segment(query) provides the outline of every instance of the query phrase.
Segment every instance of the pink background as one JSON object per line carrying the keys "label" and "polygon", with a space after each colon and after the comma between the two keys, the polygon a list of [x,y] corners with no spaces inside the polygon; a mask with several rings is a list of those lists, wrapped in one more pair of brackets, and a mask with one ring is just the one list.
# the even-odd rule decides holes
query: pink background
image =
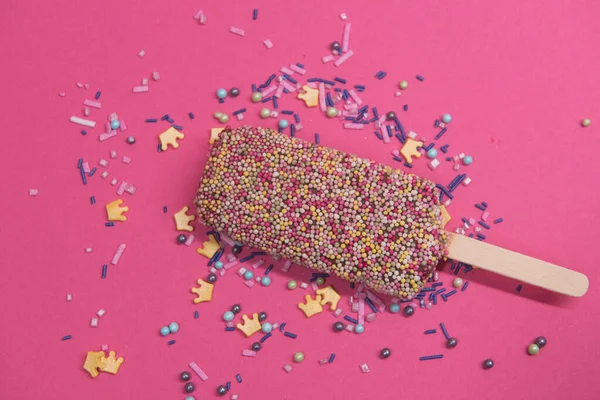
{"label": "pink background", "polygon": [[[413,2],[275,1],[27,1],[5,0],[0,5],[2,157],[0,161],[1,197],[0,355],[5,364],[0,377],[0,397],[8,399],[185,398],[177,375],[195,360],[211,377],[203,384],[195,377],[197,399],[212,398],[218,385],[230,380],[241,399],[377,398],[526,399],[598,398],[599,274],[596,269],[599,170],[597,162],[600,92],[599,3],[591,1]],[[465,169],[474,181],[469,188],[460,187],[450,208],[453,229],[462,216],[480,216],[473,203],[487,200],[492,219],[502,216],[506,221],[487,232],[489,242],[586,273],[591,281],[588,295],[576,300],[526,286],[517,295],[516,282],[481,272],[467,274],[469,289],[430,311],[418,309],[412,319],[385,313],[361,335],[330,332],[335,318],[328,312],[306,320],[296,306],[305,293],[284,288],[289,277],[306,280],[311,272],[295,265],[287,277],[278,267],[272,272],[272,287],[247,289],[232,271],[216,284],[213,302],[194,306],[189,291],[197,278],[207,276],[206,261],[190,247],[176,245],[172,212],[191,204],[208,148],[208,129],[217,125],[210,114],[247,107],[246,122],[257,123],[259,107],[248,102],[251,85],[292,62],[304,62],[311,76],[344,78],[367,86],[362,99],[382,111],[397,110],[406,127],[432,139],[434,119],[448,111],[455,117],[441,144],[449,142],[451,155],[463,152],[474,156],[474,164]],[[297,135],[312,140],[312,133],[320,131],[322,144],[402,167],[389,156],[397,141],[385,146],[370,131],[349,131],[287,95],[279,106],[299,111],[305,129]],[[237,332],[223,332],[222,313],[238,301],[247,312],[266,311],[271,321],[286,322],[296,341],[276,333],[256,358],[243,358],[240,351],[254,342]],[[114,160],[108,168],[112,175],[137,185],[137,194],[123,196],[130,209],[127,222],[106,229],[104,205],[117,198],[114,188],[97,174],[83,187],[75,165],[80,156],[94,165],[112,149],[133,157],[130,166]],[[68,116],[81,114],[83,98],[92,98],[96,90],[102,90],[103,110],[93,110],[92,120],[102,121],[114,110],[128,123],[129,131],[100,144],[101,125],[83,137]],[[127,359],[118,374],[91,379],[81,368],[86,353],[105,343]],[[179,150],[156,153],[157,136],[166,125],[143,123],[144,119],[168,113],[186,127]],[[319,62],[331,41],[341,39],[343,11],[353,24],[351,43],[355,56],[340,68]],[[447,163],[432,173],[422,158],[412,170],[446,185],[455,174]],[[459,342],[457,349],[445,350],[442,334],[423,335],[443,321]],[[131,88],[156,69],[164,77],[145,94],[131,94]],[[220,106],[213,97],[217,87],[241,87],[243,95]],[[118,267],[110,266],[106,280],[100,280],[101,264],[108,263],[120,242],[129,245]],[[172,320],[182,325],[175,345],[168,346],[157,330]],[[526,346],[538,335],[545,335],[549,343],[536,358],[525,355]],[[296,351],[304,351],[306,360],[287,375],[282,369]],[[108,310],[97,329],[89,328],[90,319],[101,306]],[[199,7],[208,15],[208,24],[200,27],[192,17]],[[393,97],[400,79],[408,79],[410,87],[400,98]],[[335,363],[320,367],[316,361],[335,351]],[[244,39],[227,32],[230,24],[247,30]],[[394,353],[389,360],[378,360],[379,349],[388,346]],[[418,356],[445,353],[443,360],[420,362]],[[480,363],[490,356],[497,366],[485,372]],[[381,82],[372,77],[380,68],[389,73]],[[351,293],[346,284],[332,280],[345,296]],[[133,147],[124,142],[127,132],[138,139]],[[77,81],[92,84],[90,92],[75,87]],[[590,117],[593,125],[584,130],[578,121]],[[361,374],[358,365],[367,362],[372,373]],[[261,42],[269,37],[276,47],[268,51]],[[453,278],[446,269],[441,275],[447,287]],[[258,22],[250,20],[254,6],[260,9]],[[28,188],[39,188],[39,197],[28,197]],[[75,295],[71,304],[64,301],[67,291]],[[241,385],[234,382],[237,372],[245,379]],[[72,341],[61,342],[60,337],[72,333]],[[136,57],[141,48],[148,53],[142,60]],[[425,77],[423,84],[414,79],[416,73]],[[403,104],[411,106],[408,113],[400,111]],[[194,309],[202,318],[193,320]]]}

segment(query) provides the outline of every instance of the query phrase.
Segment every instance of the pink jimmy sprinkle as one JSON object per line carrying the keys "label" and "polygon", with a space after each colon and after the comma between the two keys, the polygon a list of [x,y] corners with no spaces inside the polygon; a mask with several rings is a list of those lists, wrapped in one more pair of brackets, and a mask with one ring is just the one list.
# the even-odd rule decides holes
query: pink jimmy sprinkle
{"label": "pink jimmy sprinkle", "polygon": [[238,113],[240,114],[236,114],[236,119],[237,117],[238,121],[240,121],[244,119],[244,114],[242,113]]}
{"label": "pink jimmy sprinkle", "polygon": [[102,159],[101,158],[98,162],[99,165],[103,167],[107,167],[109,164],[110,163],[106,160]]}
{"label": "pink jimmy sprinkle", "polygon": [[94,328],[96,328],[98,325],[98,320],[99,322],[98,318],[94,317],[90,320],[90,326]]}
{"label": "pink jimmy sprinkle", "polygon": [[293,71],[290,69],[284,66],[285,67],[281,67],[280,71],[283,73],[292,76],[290,75],[294,75],[294,71]]}
{"label": "pink jimmy sprinkle", "polygon": [[146,53],[145,50],[142,49],[138,54],[138,57],[142,58],[143,57],[144,57]]}
{"label": "pink jimmy sprinkle", "polygon": [[318,285],[314,282],[312,282],[311,285],[312,290],[316,292],[318,289]]}
{"label": "pink jimmy sprinkle", "polygon": [[288,82],[284,80],[284,81],[281,82],[281,85],[290,92],[294,92],[298,89],[296,87],[292,85]]}
{"label": "pink jimmy sprinkle", "polygon": [[472,178],[468,177],[464,179],[462,183],[463,186],[467,186],[471,183],[471,179]]}
{"label": "pink jimmy sprinkle", "polygon": [[136,86],[134,87],[133,88],[133,93],[139,93],[148,92],[149,88],[148,86]]}
{"label": "pink jimmy sprinkle", "polygon": [[127,156],[123,156],[122,158],[122,162],[128,164],[131,162],[131,158]]}
{"label": "pink jimmy sprinkle", "polygon": [[249,280],[244,282],[247,287],[249,288],[253,288],[255,286],[255,282],[251,280]]}
{"label": "pink jimmy sprinkle", "polygon": [[85,99],[83,103],[86,106],[92,107],[94,108],[101,109],[101,103],[98,101],[91,100],[87,99]]}
{"label": "pink jimmy sprinkle", "polygon": [[119,128],[121,132],[126,131],[127,129],[127,127],[124,120],[120,120],[120,126]]}
{"label": "pink jimmy sprinkle", "polygon": [[245,31],[240,28],[236,28],[238,27],[231,26],[229,32],[230,30],[230,32],[243,37],[244,35],[245,37]]}
{"label": "pink jimmy sprinkle", "polygon": [[[221,234],[221,241],[232,247],[235,245],[235,242],[229,237],[225,235]],[[229,259],[229,256],[233,256],[233,260],[237,258],[232,254],[231,253],[226,256],[229,261],[233,261]]]}
{"label": "pink jimmy sprinkle", "polygon": [[267,49],[271,49],[273,46],[273,44],[270,39],[265,39],[263,42],[263,43]]}
{"label": "pink jimmy sprinkle", "polygon": [[348,304],[351,305],[353,304],[354,300],[354,296],[349,296],[348,300]]}
{"label": "pink jimmy sprinkle", "polygon": [[90,171],[89,163],[87,162],[83,162],[82,165],[82,167],[85,173],[89,173]]}
{"label": "pink jimmy sprinkle", "polygon": [[345,123],[344,126],[344,128],[349,129],[355,129],[360,130],[364,129],[364,125],[363,124],[351,123]]}
{"label": "pink jimmy sprinkle", "polygon": [[360,299],[358,305],[358,323],[362,325],[364,324],[365,312],[365,301],[362,299]]}
{"label": "pink jimmy sprinkle", "polygon": [[246,349],[242,351],[242,355],[246,357],[255,357],[256,355],[256,351]]}
{"label": "pink jimmy sprinkle", "polygon": [[199,20],[201,16],[203,13],[204,12],[200,9],[199,9],[196,14],[195,14],[193,18],[197,20]]}
{"label": "pink jimmy sprinkle", "polygon": [[103,179],[106,179],[109,175],[108,171],[104,171],[101,175],[102,180]]}
{"label": "pink jimmy sprinkle", "polygon": [[119,195],[122,195],[124,192],[127,185],[127,183],[126,181],[122,181],[119,186],[116,193]]}
{"label": "pink jimmy sprinkle", "polygon": [[363,102],[361,99],[354,90],[355,89],[351,89],[349,92],[349,93],[352,98],[359,106],[363,104]]}
{"label": "pink jimmy sprinkle", "polygon": [[293,369],[291,365],[289,364],[285,364],[283,367],[284,370],[288,373],[290,373],[292,370]]}
{"label": "pink jimmy sprinkle", "polygon": [[105,122],[105,132],[107,133],[111,133],[112,131],[112,129],[110,121],[106,121],[108,122]]}
{"label": "pink jimmy sprinkle", "polygon": [[104,141],[113,137],[117,135],[117,131],[114,130],[109,133],[104,133],[99,135],[99,139],[100,141]]}
{"label": "pink jimmy sprinkle", "polygon": [[111,150],[110,153],[110,158],[112,159],[116,159],[117,157],[117,151],[115,150]]}
{"label": "pink jimmy sprinkle", "polygon": [[265,261],[261,259],[262,260],[258,260],[251,264],[252,268],[255,269],[264,264],[265,262]]}
{"label": "pink jimmy sprinkle", "polygon": [[39,192],[37,189],[29,189],[29,196],[37,196]]}
{"label": "pink jimmy sprinkle", "polygon": [[288,260],[286,261],[285,261],[283,266],[282,268],[283,272],[288,272],[291,267],[292,263],[292,262]]}
{"label": "pink jimmy sprinkle", "polygon": [[339,317],[343,312],[344,311],[340,308],[338,308],[332,313],[337,317]]}
{"label": "pink jimmy sprinkle", "polygon": [[294,64],[292,64],[291,66],[290,64],[290,69],[297,73],[301,75],[304,75],[306,72],[306,70]]}
{"label": "pink jimmy sprinkle", "polygon": [[370,313],[366,315],[366,321],[370,323],[375,321],[376,317],[376,314],[374,313]]}
{"label": "pink jimmy sprinkle", "polygon": [[[323,56],[322,59],[322,63],[325,63],[323,64],[330,62],[334,60],[334,56],[329,54],[330,55]],[[337,64],[337,61],[336,62]]]}
{"label": "pink jimmy sprinkle", "polygon": [[325,357],[327,358],[324,358],[320,360],[319,359],[319,364],[321,365],[328,364],[329,362],[329,357]]}
{"label": "pink jimmy sprinkle", "polygon": [[365,285],[361,283],[357,285],[356,292],[359,293],[363,292],[365,286],[363,286]]}
{"label": "pink jimmy sprinkle", "polygon": [[73,297],[74,296],[70,293],[67,293],[66,296],[66,301],[68,302],[72,301]]}
{"label": "pink jimmy sprinkle", "polygon": [[481,218],[483,221],[487,221],[487,220],[489,216],[489,212],[485,211],[484,213],[483,211]]}
{"label": "pink jimmy sprinkle", "polygon": [[91,85],[86,83],[84,86],[85,90],[89,90],[91,87]]}
{"label": "pink jimmy sprinkle", "polygon": [[303,128],[302,124],[297,124],[295,125],[296,129],[294,130],[299,131],[303,129]]}
{"label": "pink jimmy sprinkle", "polygon": [[61,97],[65,97],[66,95],[66,93],[64,92],[60,92],[59,95]]}
{"label": "pink jimmy sprinkle", "polygon": [[204,381],[208,380],[208,376],[207,375],[195,362],[191,362],[189,365],[189,366],[198,376],[202,381]]}
{"label": "pink jimmy sprinkle", "polygon": [[76,86],[79,88],[83,88],[83,84],[79,82],[76,82]]}
{"label": "pink jimmy sprinkle", "polygon": [[246,271],[247,271],[245,267],[242,267],[238,269],[237,273],[240,277],[244,275]]}
{"label": "pink jimmy sprinkle", "polygon": [[[389,144],[391,141],[389,136],[387,132],[387,131],[382,129],[381,135],[385,144]],[[398,156],[397,153],[396,156]],[[394,150],[396,150],[395,148]]]}
{"label": "pink jimmy sprinkle", "polygon": [[363,292],[359,293],[357,292],[354,297],[357,299],[365,299],[367,297],[366,293]]}
{"label": "pink jimmy sprinkle", "polygon": [[118,120],[118,114],[115,112],[111,113],[108,117],[108,120],[112,122],[112,121],[117,120]]}
{"label": "pink jimmy sprinkle", "polygon": [[199,22],[201,25],[205,25],[207,21],[207,17],[206,14],[202,14],[200,17]]}
{"label": "pink jimmy sprinkle", "polygon": [[352,110],[348,111],[343,111],[342,110],[341,115],[345,117],[346,116],[354,116],[358,114],[357,111],[358,110]]}
{"label": "pink jimmy sprinkle", "polygon": [[141,82],[141,83],[143,86],[147,86],[149,82],[149,79],[147,78],[143,78]]}
{"label": "pink jimmy sprinkle", "polygon": [[112,266],[113,265],[117,265],[123,253],[127,246],[126,244],[120,244],[118,248],[111,261]]}
{"label": "pink jimmy sprinkle", "polygon": [[275,91],[277,90],[278,86],[274,85],[271,85],[266,89],[262,91],[262,95],[264,99],[265,98]]}
{"label": "pink jimmy sprinkle", "polygon": [[412,139],[416,139],[418,135],[417,134],[417,133],[411,130],[408,134],[408,137]]}
{"label": "pink jimmy sprinkle", "polygon": [[303,281],[300,285],[300,286],[302,289],[306,289],[308,288],[308,284],[304,282]]}
{"label": "pink jimmy sprinkle", "polygon": [[402,93],[401,91],[397,91],[395,94],[395,97],[399,97],[403,94]]}
{"label": "pink jimmy sprinkle", "polygon": [[88,253],[90,253],[94,250],[91,248],[85,248],[85,252]]}
{"label": "pink jimmy sprinkle", "polygon": [[439,122],[438,125],[438,127],[443,129],[445,127],[445,123],[443,122]]}
{"label": "pink jimmy sprinkle", "polygon": [[87,117],[91,115],[91,111],[90,111],[89,107],[84,107],[83,114]]}
{"label": "pink jimmy sprinkle", "polygon": [[342,42],[342,50],[344,53],[348,52],[349,48],[349,44],[351,27],[351,23],[346,23],[344,27]]}
{"label": "pink jimmy sprinkle", "polygon": [[324,83],[320,82],[319,85],[319,100],[320,110],[324,112],[326,109],[327,108],[325,98],[325,87]]}
{"label": "pink jimmy sprinkle", "polygon": [[[228,262],[232,262],[237,260],[236,256],[230,253],[231,254],[228,254],[224,257],[226,258]],[[222,237],[223,239],[223,236]]]}
{"label": "pink jimmy sprinkle", "polygon": [[231,322],[227,322],[226,326],[229,327],[234,327],[235,325],[233,321],[229,321]]}
{"label": "pink jimmy sprinkle", "polygon": [[344,54],[334,62],[334,64],[337,68],[338,67],[352,57],[354,53],[352,52],[354,51],[350,50],[348,52]]}
{"label": "pink jimmy sprinkle", "polygon": [[226,272],[223,268],[219,273],[222,278],[225,274]]}
{"label": "pink jimmy sprinkle", "polygon": [[378,305],[383,305],[384,303],[382,300],[370,291],[367,291],[366,293],[368,298],[374,303]]}
{"label": "pink jimmy sprinkle", "polygon": [[238,261],[236,260],[234,260],[229,262],[225,264],[224,263],[223,269],[226,270],[230,269],[238,264]]}
{"label": "pink jimmy sprinkle", "polygon": [[355,329],[355,325],[351,324],[347,324],[349,325],[346,325],[345,329],[349,332],[353,333]]}
{"label": "pink jimmy sprinkle", "polygon": [[283,93],[284,89],[284,86],[280,84],[277,89],[274,96],[278,98],[280,98]]}
{"label": "pink jimmy sprinkle", "polygon": [[152,74],[152,79],[155,81],[159,81],[161,78],[160,74],[158,73],[160,72],[154,71]]}
{"label": "pink jimmy sprinkle", "polygon": [[346,110],[354,110],[358,108],[358,105],[356,103],[353,103],[349,104],[344,104],[345,111]]}
{"label": "pink jimmy sprinkle", "polygon": [[360,365],[360,368],[363,373],[367,373],[371,371],[370,370],[367,364],[365,363],[364,363]]}
{"label": "pink jimmy sprinkle", "polygon": [[106,310],[102,308],[100,309],[99,309],[96,313],[98,317],[101,317],[105,315],[106,314]]}
{"label": "pink jimmy sprinkle", "polygon": [[347,19],[347,15],[345,13],[341,13],[340,16],[341,20],[345,21]]}
{"label": "pink jimmy sprinkle", "polygon": [[351,311],[355,313],[357,313],[359,308],[359,304],[358,302],[354,302],[351,307]]}
{"label": "pink jimmy sprinkle", "polygon": [[108,351],[109,347],[107,344],[102,344],[101,346],[101,350],[104,351]]}
{"label": "pink jimmy sprinkle", "polygon": [[261,281],[262,277],[258,276],[257,276],[254,278],[257,283]]}
{"label": "pink jimmy sprinkle", "polygon": [[277,118],[279,116],[279,112],[275,110],[272,110],[270,114],[270,117],[273,118]]}

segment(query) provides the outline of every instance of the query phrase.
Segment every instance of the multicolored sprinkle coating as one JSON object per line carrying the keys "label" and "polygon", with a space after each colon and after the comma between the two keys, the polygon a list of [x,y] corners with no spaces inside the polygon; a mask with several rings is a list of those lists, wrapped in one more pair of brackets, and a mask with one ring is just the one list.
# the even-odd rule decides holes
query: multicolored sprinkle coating
{"label": "multicolored sprinkle coating", "polygon": [[434,183],[375,162],[339,151],[315,145],[302,140],[288,137],[270,129],[245,126],[232,130],[228,127],[220,134],[212,149],[196,198],[200,220],[238,241],[319,271],[333,273],[346,280],[362,283],[375,291],[408,299],[413,298],[423,286],[440,260],[447,254],[447,236],[441,228],[442,220],[437,190]]}

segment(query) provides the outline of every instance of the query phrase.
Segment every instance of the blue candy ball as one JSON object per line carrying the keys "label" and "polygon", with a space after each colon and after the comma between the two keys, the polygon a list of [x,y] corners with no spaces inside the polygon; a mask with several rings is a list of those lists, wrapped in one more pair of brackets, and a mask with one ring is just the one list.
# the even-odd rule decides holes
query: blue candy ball
{"label": "blue candy ball", "polygon": [[393,313],[396,313],[400,311],[400,307],[399,304],[395,303],[392,303],[389,307],[389,311]]}
{"label": "blue candy ball", "polygon": [[120,126],[120,121],[118,120],[114,120],[110,122],[111,129],[115,130],[119,128]]}
{"label": "blue candy ball", "polygon": [[184,399],[186,400],[195,400],[195,398],[191,396],[189,396]]}
{"label": "blue candy ball", "polygon": [[287,120],[283,119],[282,118],[279,122],[279,127],[283,129],[287,128],[289,126],[289,122]]}
{"label": "blue candy ball", "polygon": [[167,336],[170,332],[169,327],[165,326],[164,326],[160,328],[160,332],[161,336]]}
{"label": "blue candy ball", "polygon": [[174,322],[173,322],[169,324],[169,328],[168,328],[171,333],[175,333],[179,331],[179,327],[178,323]]}
{"label": "blue candy ball", "polygon": [[244,277],[246,280],[250,280],[253,279],[254,275],[252,271],[249,270],[244,273]]}
{"label": "blue candy ball", "polygon": [[217,90],[216,94],[219,99],[225,99],[227,96],[227,90],[221,88]]}
{"label": "blue candy ball", "polygon": [[232,311],[228,311],[224,313],[223,318],[224,320],[228,322],[233,320],[235,316],[235,315]]}
{"label": "blue candy ball", "polygon": [[273,328],[271,323],[267,322],[266,322],[262,324],[262,330],[264,333],[268,333],[272,331]]}
{"label": "blue candy ball", "polygon": [[261,284],[264,286],[269,286],[271,282],[271,279],[269,277],[265,276],[261,279]]}
{"label": "blue candy ball", "polygon": [[358,323],[355,327],[354,331],[356,334],[360,334],[364,332],[365,329],[363,325],[359,324]]}
{"label": "blue candy ball", "polygon": [[473,160],[471,156],[465,156],[463,159],[463,163],[466,165],[468,165],[472,164]]}
{"label": "blue candy ball", "polygon": [[215,264],[215,268],[218,269],[224,268],[222,267],[224,266],[223,263],[221,261],[217,261]]}
{"label": "blue candy ball", "polygon": [[431,148],[431,149],[427,151],[427,157],[431,159],[433,159],[438,156],[438,152],[435,148]]}
{"label": "blue candy ball", "polygon": [[452,120],[452,116],[449,114],[447,113],[442,116],[442,121],[447,124],[448,122],[449,124]]}

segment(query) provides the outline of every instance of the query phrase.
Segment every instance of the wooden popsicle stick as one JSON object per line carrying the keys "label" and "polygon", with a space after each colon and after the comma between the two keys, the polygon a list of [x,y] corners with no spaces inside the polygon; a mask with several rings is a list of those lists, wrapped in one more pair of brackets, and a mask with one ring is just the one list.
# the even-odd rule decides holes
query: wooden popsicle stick
{"label": "wooden popsicle stick", "polygon": [[579,297],[585,294],[589,286],[588,278],[583,274],[543,261],[454,233],[446,232],[450,237],[448,249],[449,253],[448,257],[454,260],[466,263],[470,265],[552,291],[570,296]]}

